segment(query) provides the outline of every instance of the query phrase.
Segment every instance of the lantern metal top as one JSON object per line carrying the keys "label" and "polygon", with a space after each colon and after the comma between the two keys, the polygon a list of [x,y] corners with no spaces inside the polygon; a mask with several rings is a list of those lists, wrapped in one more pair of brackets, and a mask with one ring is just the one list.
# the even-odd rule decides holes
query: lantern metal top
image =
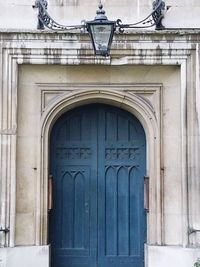
{"label": "lantern metal top", "polygon": [[108,20],[106,16],[105,15],[105,10],[103,9],[103,5],[100,0],[98,7],[99,8],[96,12],[97,16],[96,14],[95,20]]}

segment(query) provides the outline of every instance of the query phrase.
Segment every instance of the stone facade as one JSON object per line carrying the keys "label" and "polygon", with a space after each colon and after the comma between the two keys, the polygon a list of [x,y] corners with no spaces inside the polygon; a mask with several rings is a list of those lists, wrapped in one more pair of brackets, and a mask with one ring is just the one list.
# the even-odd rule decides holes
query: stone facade
{"label": "stone facade", "polygon": [[[200,253],[200,235],[196,230],[200,230],[200,184],[199,180],[200,172],[199,164],[200,158],[199,127],[200,105],[200,49],[200,30],[167,30],[158,32],[138,30],[115,36],[110,57],[104,58],[94,56],[90,41],[87,33],[74,32],[58,33],[34,30],[37,23],[36,13],[26,1],[0,1],[2,6],[0,20],[2,29],[0,33],[0,150],[0,175],[1,179],[0,210],[0,227],[9,229],[8,233],[0,232],[0,267],[27,266],[49,267],[50,256],[47,233],[48,212],[47,207],[47,181],[49,166],[49,132],[56,119],[63,113],[75,107],[90,103],[103,103],[113,105],[129,111],[139,119],[144,127],[147,139],[147,174],[150,178],[150,208],[147,220],[147,243],[145,247],[145,266],[154,267],[178,266],[187,267],[192,266]],[[200,19],[196,13],[200,8],[198,1],[172,1],[166,1],[167,9],[164,22],[166,27],[185,27],[200,28]],[[50,1],[50,10],[60,23],[66,16],[69,22],[77,23],[82,19],[93,19],[97,4],[92,3],[89,9],[91,1],[85,1],[84,6],[78,1]],[[151,1],[127,1],[126,6],[122,1],[117,3],[104,1],[109,19],[116,19],[117,13],[132,22],[132,14],[138,20],[150,9]],[[25,15],[21,21],[14,16],[14,12]]]}
{"label": "stone facade", "polygon": [[[90,20],[94,18],[97,7],[98,1],[85,0],[84,2],[77,0],[48,0],[48,10],[54,19],[64,25],[69,24],[69,25],[80,24],[82,20]],[[33,29],[36,27],[37,11],[32,9],[32,5],[34,5],[34,0],[30,1],[22,0],[4,1],[0,0],[0,4],[1,6],[0,21],[1,28],[10,29]],[[166,9],[164,23],[167,28],[198,28],[200,23],[199,13],[200,11],[200,4],[198,0],[165,0]],[[102,2],[106,10],[106,14],[110,20],[122,19],[124,23],[136,22],[148,15],[149,15],[152,9],[152,0],[122,0],[116,1],[112,0],[108,1],[104,0]]]}

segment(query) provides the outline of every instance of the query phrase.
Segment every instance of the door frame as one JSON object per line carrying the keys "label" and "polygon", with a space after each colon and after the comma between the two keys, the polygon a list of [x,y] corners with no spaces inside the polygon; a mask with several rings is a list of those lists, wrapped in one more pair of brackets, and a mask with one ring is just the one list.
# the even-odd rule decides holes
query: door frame
{"label": "door frame", "polygon": [[[140,265],[144,263],[144,244],[146,241],[146,218],[143,200],[144,194],[143,190],[144,178],[146,174],[146,138],[144,129],[136,117],[122,109],[108,105],[96,103],[97,104],[84,105],[73,109],[61,115],[54,124],[50,136],[50,172],[54,179],[55,202],[52,210],[49,215],[49,241],[52,253],[51,258],[55,265],[60,261],[65,265],[68,260],[71,264],[96,265],[114,265],[122,261],[130,266],[134,262]],[[83,193],[82,203],[87,201],[91,207],[90,212],[85,214],[85,210],[81,209],[82,219],[85,223],[82,230],[86,231],[88,237],[87,242],[88,246],[85,247],[86,238],[76,241],[72,244],[74,240],[66,227],[62,228],[57,227],[57,222],[61,222],[65,217],[65,223],[70,227],[71,220],[75,222],[75,218],[68,221],[69,217],[64,212],[63,205],[59,206],[63,200],[68,194],[74,198],[77,194],[74,195],[70,189],[74,179],[78,173],[81,175],[83,183],[79,184],[83,191],[78,191],[74,188],[75,192]],[[127,213],[124,214],[127,220],[120,223],[117,219],[119,230],[118,239],[113,232],[113,241],[116,245],[112,246],[105,231],[107,228],[111,230],[107,211],[112,212],[116,220],[120,213],[112,210],[116,208],[116,204],[121,211],[125,208]],[[76,143],[76,149],[84,149],[87,145],[87,150],[91,152],[91,157],[76,157],[64,156],[69,162],[63,161],[63,156],[57,156],[57,151],[61,151],[61,145],[73,149]],[[136,199],[137,203],[130,202],[129,205],[133,205],[131,209],[127,205],[127,199],[122,201],[122,205],[113,203],[113,189],[107,194],[108,186],[106,179],[110,177],[108,174],[108,169],[114,171],[114,179],[109,179],[119,194],[131,200]],[[65,239],[64,244],[60,246],[64,232],[70,234],[71,239]],[[120,153],[116,158],[109,154],[113,147]],[[130,157],[135,147],[140,157]],[[84,126],[81,124],[90,118],[91,122],[88,126]],[[64,185],[64,180],[66,184],[64,193],[61,198],[60,191]],[[75,139],[71,137],[77,132],[77,126],[82,135],[78,134]],[[111,198],[111,204],[109,209],[105,208],[110,203],[105,195]],[[119,172],[124,175],[125,183],[120,179]],[[74,226],[75,233],[80,230],[80,219],[79,222],[79,227]],[[75,122],[76,128],[73,127],[73,134],[71,134],[70,128]],[[128,153],[125,158],[121,156],[121,152]],[[139,244],[133,249],[133,240]],[[133,215],[130,210],[134,207],[136,211]],[[110,125],[115,122],[114,132]],[[136,229],[137,234],[132,237],[132,235]],[[119,254],[114,250],[119,248]],[[64,178],[62,182],[57,178]],[[80,207],[80,200],[76,198]],[[74,205],[75,213],[77,214],[77,210]],[[96,213],[96,208],[101,209]],[[70,205],[74,206],[73,200]],[[128,234],[125,239],[124,233]],[[126,189],[126,194],[124,191],[124,185]],[[132,189],[128,190],[127,185]],[[126,231],[122,232],[125,226]],[[69,208],[65,206],[65,211]],[[84,246],[80,249],[80,244]],[[64,255],[63,247],[66,251]],[[69,178],[64,179],[65,175]],[[109,258],[112,254],[112,260]],[[114,224],[117,222],[112,220]]]}
{"label": "door frame", "polygon": [[[49,138],[51,129],[54,123],[60,115],[76,107],[87,104],[96,103],[108,104],[125,110],[137,117],[143,126],[146,136],[146,162],[147,174],[150,178],[150,192],[149,201],[150,209],[147,218],[147,243],[162,244],[162,224],[163,218],[162,213],[162,178],[160,170],[161,165],[161,161],[160,157],[162,144],[161,139],[161,106],[162,84],[147,84],[142,86],[131,84],[125,85],[116,85],[115,88],[109,89],[108,85],[100,85],[101,90],[93,89],[84,89],[79,85],[79,90],[75,90],[71,93],[67,92],[56,98],[54,102],[47,108],[43,114],[41,122],[41,136],[40,149],[41,153],[40,178],[37,186],[38,196],[40,196],[37,201],[37,208],[39,216],[37,217],[36,228],[37,238],[41,244],[47,244],[48,236],[48,215],[47,204],[48,192],[47,188],[49,169]],[[145,94],[151,94],[156,98],[157,104],[154,106],[150,104],[148,98],[145,98]],[[142,93],[144,97],[141,97]]]}

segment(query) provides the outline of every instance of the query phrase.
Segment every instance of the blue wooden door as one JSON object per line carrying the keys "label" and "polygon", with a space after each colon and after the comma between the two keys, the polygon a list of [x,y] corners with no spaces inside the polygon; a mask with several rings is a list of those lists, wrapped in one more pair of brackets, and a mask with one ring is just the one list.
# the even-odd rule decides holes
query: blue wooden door
{"label": "blue wooden door", "polygon": [[49,216],[49,240],[52,250],[51,267],[144,267],[144,247],[146,228],[143,194],[143,178],[145,174],[145,134],[140,122],[134,117],[125,111],[105,105],[96,104],[78,108],[63,115],[59,118],[52,129],[50,141],[51,145],[51,173],[53,177],[53,208]]}

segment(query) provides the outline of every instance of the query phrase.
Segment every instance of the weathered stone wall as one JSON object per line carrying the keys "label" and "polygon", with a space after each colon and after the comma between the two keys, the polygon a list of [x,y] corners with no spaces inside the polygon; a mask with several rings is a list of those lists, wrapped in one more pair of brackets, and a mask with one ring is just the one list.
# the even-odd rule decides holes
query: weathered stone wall
{"label": "weathered stone wall", "polygon": [[65,33],[61,34],[35,31],[11,32],[3,31],[0,35],[0,174],[1,181],[0,204],[0,227],[10,229],[8,233],[0,232],[0,243],[2,247],[10,247],[0,249],[0,262],[3,267],[13,267],[13,261],[9,260],[8,254],[16,259],[15,266],[26,267],[28,262],[22,263],[19,256],[26,252],[33,259],[40,254],[41,261],[35,261],[38,267],[48,267],[49,254],[47,244],[47,180],[49,167],[48,162],[48,138],[51,125],[60,114],[76,106],[96,102],[108,103],[123,108],[136,115],[144,126],[147,136],[147,173],[150,177],[150,208],[147,225],[148,239],[146,247],[145,262],[150,267],[165,267],[170,262],[171,267],[176,267],[181,258],[182,267],[192,266],[196,258],[199,254],[199,233],[194,230],[200,230],[200,209],[199,204],[200,178],[200,129],[199,125],[200,105],[200,68],[199,31],[164,32],[138,32],[115,36],[110,58],[95,57],[87,34]]}
{"label": "weathered stone wall", "polygon": [[[162,84],[162,88],[160,94],[162,105],[156,112],[163,118],[162,127],[162,154],[161,154],[164,171],[164,183],[165,191],[163,200],[164,204],[163,214],[165,221],[162,231],[163,235],[162,243],[169,245],[183,245],[182,234],[186,230],[182,223],[182,197],[181,148],[181,123],[179,119],[181,115],[180,82],[179,78],[180,71],[178,66],[134,66],[130,65],[120,66],[97,66],[93,65],[85,66],[40,66],[22,65],[19,70],[18,111],[18,130],[17,153],[17,202],[16,225],[16,245],[32,245],[36,243],[35,238],[36,205],[37,193],[36,182],[39,169],[39,165],[40,151],[39,147],[40,141],[40,125],[41,115],[49,105],[53,105],[54,101],[59,97],[64,96],[68,93],[73,93],[78,92],[81,85],[89,89],[91,85],[98,89],[102,84],[106,84],[103,90],[109,90],[111,85],[118,84],[116,91],[123,92],[128,83],[130,87],[139,84],[143,84],[144,97],[155,105],[161,105],[160,100],[154,101],[150,98],[156,98],[155,94],[150,94],[149,89],[157,84]],[[150,243],[154,243],[153,232],[150,233],[152,227],[150,226],[148,234]],[[46,103],[42,111],[42,103]],[[156,195],[152,195],[152,199],[156,199]],[[46,84],[44,89],[41,85]],[[73,89],[69,86],[74,84]],[[111,99],[108,103],[112,104]],[[155,159],[159,162],[160,158]],[[40,84],[39,88],[36,84]]]}
{"label": "weathered stone wall", "polygon": [[[11,29],[36,29],[37,25],[37,11],[32,8],[34,4],[34,0],[31,1],[21,0],[6,1],[0,0],[0,28]],[[98,1],[84,0],[86,1],[74,0],[49,0],[48,11],[53,18],[58,22],[68,25],[80,24],[82,20],[91,20],[94,18],[97,7]],[[164,25],[168,28],[200,28],[200,20],[199,16],[200,10],[200,4],[198,0],[188,1],[190,0],[165,0],[166,7],[165,14]],[[112,0],[108,1],[104,0],[103,2],[108,18],[115,20],[119,18],[125,23],[132,23],[144,18],[151,13],[153,0],[125,0],[116,1]]]}

